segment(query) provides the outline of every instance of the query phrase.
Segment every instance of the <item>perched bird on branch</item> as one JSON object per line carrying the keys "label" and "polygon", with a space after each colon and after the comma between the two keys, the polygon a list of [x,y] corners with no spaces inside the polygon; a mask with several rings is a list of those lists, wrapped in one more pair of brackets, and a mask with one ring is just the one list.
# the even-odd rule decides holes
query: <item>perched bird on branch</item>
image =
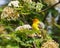
{"label": "perched bird on branch", "polygon": [[43,38],[44,40],[46,36],[46,30],[44,30],[45,26],[43,22],[39,21],[40,20],[36,18],[34,19],[33,20],[32,29],[39,30],[40,30],[41,34]]}
{"label": "perched bird on branch", "polygon": [[40,20],[36,18],[34,19],[33,20],[32,28],[38,30],[46,28],[45,27],[44,23],[40,21],[38,21]]}

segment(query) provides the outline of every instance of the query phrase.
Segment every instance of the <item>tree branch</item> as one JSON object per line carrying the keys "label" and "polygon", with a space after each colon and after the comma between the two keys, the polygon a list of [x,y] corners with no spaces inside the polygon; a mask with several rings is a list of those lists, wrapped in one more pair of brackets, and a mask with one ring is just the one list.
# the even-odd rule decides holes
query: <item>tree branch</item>
{"label": "tree branch", "polygon": [[59,2],[45,9],[40,12],[42,12],[46,11],[51,8],[54,7],[60,3],[60,0],[59,1]]}
{"label": "tree branch", "polygon": [[[54,7],[60,3],[60,0],[59,1],[59,2],[45,9],[40,12],[40,13],[43,12],[47,11],[47,10],[52,8],[53,7]],[[44,18],[43,22],[44,22],[47,16],[47,13],[46,16]]]}

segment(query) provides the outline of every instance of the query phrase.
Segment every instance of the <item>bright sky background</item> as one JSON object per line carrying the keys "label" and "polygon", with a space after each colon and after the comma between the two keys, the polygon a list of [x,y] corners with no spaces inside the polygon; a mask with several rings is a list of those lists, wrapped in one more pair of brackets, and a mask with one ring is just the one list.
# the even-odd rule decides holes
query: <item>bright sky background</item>
{"label": "bright sky background", "polygon": [[5,4],[8,3],[9,0],[0,0],[0,6]]}

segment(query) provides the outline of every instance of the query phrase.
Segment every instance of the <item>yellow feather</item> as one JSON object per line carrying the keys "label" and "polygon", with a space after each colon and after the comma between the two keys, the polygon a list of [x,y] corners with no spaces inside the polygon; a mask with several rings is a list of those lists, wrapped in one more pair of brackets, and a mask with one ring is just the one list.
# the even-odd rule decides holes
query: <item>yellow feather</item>
{"label": "yellow feather", "polygon": [[38,26],[40,25],[37,25],[41,22],[37,19],[33,19],[33,21],[32,28],[38,30],[39,30]]}

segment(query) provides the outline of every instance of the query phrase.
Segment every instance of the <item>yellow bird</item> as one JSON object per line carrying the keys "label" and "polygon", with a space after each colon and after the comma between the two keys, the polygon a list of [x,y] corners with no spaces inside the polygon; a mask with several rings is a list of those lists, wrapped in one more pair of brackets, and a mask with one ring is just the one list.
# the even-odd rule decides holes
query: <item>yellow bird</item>
{"label": "yellow bird", "polygon": [[43,35],[41,36],[44,40],[46,37],[46,31],[44,30],[45,26],[43,22],[39,21],[39,19],[35,18],[34,20],[33,18],[32,28],[35,30],[40,30],[41,32],[42,33],[39,35]]}
{"label": "yellow bird", "polygon": [[45,27],[44,23],[40,21],[38,21],[40,20],[36,18],[34,19],[33,20],[32,28],[36,30],[44,29]]}

